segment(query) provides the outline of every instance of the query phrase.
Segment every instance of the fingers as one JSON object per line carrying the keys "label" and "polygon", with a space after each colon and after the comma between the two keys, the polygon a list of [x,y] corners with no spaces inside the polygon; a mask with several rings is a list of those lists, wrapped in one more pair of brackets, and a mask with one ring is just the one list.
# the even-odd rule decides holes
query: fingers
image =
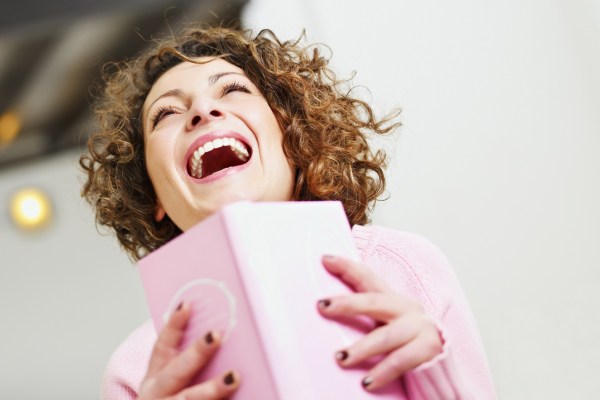
{"label": "fingers", "polygon": [[198,339],[184,351],[171,359],[165,367],[159,372],[145,385],[145,389],[155,397],[163,397],[178,392],[187,386],[194,377],[207,363],[218,348],[220,338],[216,332],[209,332],[205,336]]}
{"label": "fingers", "polygon": [[421,306],[417,303],[401,295],[388,293],[359,293],[322,300],[318,302],[318,308],[321,314],[328,318],[352,317],[360,315],[364,315],[370,317],[379,322],[388,322],[414,309],[421,310]]}
{"label": "fingers", "polygon": [[185,328],[190,316],[190,309],[189,305],[182,303],[172,315],[165,326],[160,333],[153,349],[148,368],[147,376],[152,376],[162,369],[174,356],[178,354],[178,346],[184,334]]}
{"label": "fingers", "polygon": [[322,300],[318,302],[319,313],[328,318],[341,318],[366,316],[384,324],[370,332],[348,348],[339,351],[334,355],[341,367],[353,367],[375,356],[385,356],[367,374],[362,383],[365,388],[370,391],[386,385],[421,364],[432,359],[442,351],[442,342],[434,322],[426,316],[421,305],[405,297],[395,293],[369,270],[359,263],[340,257],[324,256],[322,262],[327,271],[359,293]]}
{"label": "fingers", "polygon": [[375,356],[385,354],[405,345],[415,338],[419,333],[419,329],[418,324],[413,323],[414,319],[410,316],[406,316],[391,323],[383,326],[372,331],[357,341],[351,346],[345,349],[340,350],[334,355],[341,367],[353,367]]}
{"label": "fingers", "polygon": [[430,360],[442,351],[442,346],[441,341],[437,332],[425,331],[418,335],[412,340],[405,345],[392,352],[369,371],[362,382],[363,386],[369,391],[378,389],[399,378],[399,377],[423,363]]}
{"label": "fingers", "polygon": [[173,397],[169,397],[168,400],[177,400],[181,399],[192,400],[208,400],[229,398],[238,387],[240,383],[240,379],[237,373],[230,371],[221,376],[202,383],[197,385],[192,386],[182,391]]}
{"label": "fingers", "polygon": [[176,310],[160,333],[152,353],[147,374],[140,389],[139,399],[206,399],[221,399],[229,397],[238,387],[240,380],[238,374],[232,371],[221,376],[193,386],[187,387],[192,380],[210,360],[220,345],[220,338],[217,332],[212,331],[199,338],[182,352],[178,349],[185,331],[186,326],[190,316],[190,306],[183,302]]}
{"label": "fingers", "polygon": [[341,257],[333,256],[323,256],[322,261],[325,268],[332,274],[340,279],[345,283],[358,292],[390,292],[388,286],[378,278],[369,270],[361,264],[357,262]]}
{"label": "fingers", "polygon": [[375,390],[398,378],[408,371],[433,358],[442,351],[442,341],[434,321],[425,314],[423,307],[418,303],[404,296],[390,292],[363,292],[318,301],[319,312],[326,318],[340,319],[367,316],[383,324],[358,340],[351,346],[336,352],[335,357],[340,366],[345,368],[354,367],[366,361],[373,361],[374,356],[386,356],[381,360],[377,360],[377,364],[369,371],[363,382],[363,386],[368,390]]}

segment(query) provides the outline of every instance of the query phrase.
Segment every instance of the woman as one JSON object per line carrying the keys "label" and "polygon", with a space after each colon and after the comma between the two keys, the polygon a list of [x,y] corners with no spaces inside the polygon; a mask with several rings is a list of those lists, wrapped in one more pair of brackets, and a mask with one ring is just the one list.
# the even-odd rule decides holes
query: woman
{"label": "woman", "polygon": [[[384,153],[370,150],[366,134],[385,134],[395,127],[393,114],[378,120],[367,103],[352,97],[349,82],[338,80],[316,48],[300,46],[298,42],[281,42],[268,30],[253,36],[248,32],[219,28],[189,30],[171,41],[163,41],[132,62],[119,65],[108,81],[97,110],[99,129],[89,138],[89,152],[80,161],[89,176],[82,193],[96,209],[97,221],[114,229],[123,248],[136,260],[190,228],[227,203],[236,201],[341,200],[351,225],[356,244],[365,266],[341,258],[324,257],[323,267],[356,290],[353,295],[320,300],[316,309],[326,318],[338,319],[365,315],[377,322],[377,327],[348,348],[339,349],[332,355],[342,368],[350,368],[375,355],[384,355],[360,382],[367,391],[374,391],[400,378],[405,392],[399,396],[411,399],[495,398],[495,394],[485,357],[469,307],[446,259],[428,242],[417,236],[377,227],[366,227],[369,209],[384,189]],[[149,322],[137,330],[116,350],[106,370],[104,398],[170,398],[217,399],[230,396],[244,379],[235,371],[223,371],[223,375],[189,387],[189,382],[208,362],[219,346],[219,332],[209,332],[182,353],[176,350],[190,312],[184,303],[157,337]]]}

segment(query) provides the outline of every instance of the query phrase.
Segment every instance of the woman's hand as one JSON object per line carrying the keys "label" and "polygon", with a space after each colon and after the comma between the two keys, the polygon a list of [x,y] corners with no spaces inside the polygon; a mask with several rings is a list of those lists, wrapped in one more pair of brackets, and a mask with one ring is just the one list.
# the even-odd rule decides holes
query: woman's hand
{"label": "woman's hand", "polygon": [[378,323],[377,327],[346,349],[340,349],[334,356],[341,367],[352,367],[374,356],[385,355],[385,357],[369,370],[361,384],[368,390],[374,390],[387,384],[419,365],[433,358],[442,351],[442,341],[435,324],[425,313],[420,304],[394,292],[366,268],[358,263],[339,257],[324,256],[322,261],[327,270],[352,288],[358,293],[318,301],[318,309],[323,316],[331,319],[354,317],[362,315],[369,317]]}
{"label": "woman's hand", "polygon": [[180,352],[178,346],[183,336],[187,322],[190,316],[190,307],[183,303],[173,314],[159,335],[152,352],[147,373],[141,385],[138,400],[165,399],[207,400],[228,398],[239,386],[239,376],[232,371],[226,373],[219,377],[188,387],[189,383],[195,376],[208,362],[219,346],[220,338],[216,332],[208,332],[205,336],[200,338],[185,350]]}

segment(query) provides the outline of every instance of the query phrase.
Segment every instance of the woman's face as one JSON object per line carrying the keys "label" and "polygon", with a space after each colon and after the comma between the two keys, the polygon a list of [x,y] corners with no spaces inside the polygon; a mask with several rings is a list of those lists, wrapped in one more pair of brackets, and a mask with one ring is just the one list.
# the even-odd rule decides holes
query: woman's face
{"label": "woman's face", "polygon": [[184,62],[167,71],[156,82],[146,98],[142,112],[145,142],[146,167],[158,198],[158,205],[155,217],[159,221],[166,213],[179,228],[185,231],[226,204],[240,200],[263,201],[283,201],[291,199],[294,183],[294,172],[282,150],[282,131],[272,111],[257,87],[247,78],[242,69],[220,59],[200,58],[199,61],[210,61],[203,64]]}

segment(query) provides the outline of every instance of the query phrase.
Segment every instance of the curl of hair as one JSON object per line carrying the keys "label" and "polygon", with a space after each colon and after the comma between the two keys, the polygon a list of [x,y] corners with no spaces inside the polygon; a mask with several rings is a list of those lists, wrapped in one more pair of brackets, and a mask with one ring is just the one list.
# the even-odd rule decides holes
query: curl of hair
{"label": "curl of hair", "polygon": [[347,80],[339,79],[327,66],[328,60],[320,54],[318,47],[300,45],[299,40],[281,42],[270,30],[263,30],[253,37],[252,32],[220,28],[189,28],[173,39],[160,41],[135,60],[106,66],[104,71],[105,81],[103,92],[94,109],[97,128],[88,139],[88,152],[80,157],[80,165],[88,175],[81,194],[96,209],[96,223],[113,229],[123,247],[135,261],[177,236],[181,231],[167,216],[160,223],[154,219],[156,196],[145,166],[144,139],[140,116],[143,103],[152,86],[163,73],[184,60],[193,62],[196,57],[219,57],[242,69],[262,93],[273,111],[284,133],[283,151],[297,172],[293,200],[337,200],[342,203],[351,224],[365,224],[375,200],[383,193],[385,185],[384,170],[386,159],[383,151],[372,152],[367,141],[367,135],[387,133],[400,124],[393,122],[398,110],[378,120],[369,104],[352,96]]}

